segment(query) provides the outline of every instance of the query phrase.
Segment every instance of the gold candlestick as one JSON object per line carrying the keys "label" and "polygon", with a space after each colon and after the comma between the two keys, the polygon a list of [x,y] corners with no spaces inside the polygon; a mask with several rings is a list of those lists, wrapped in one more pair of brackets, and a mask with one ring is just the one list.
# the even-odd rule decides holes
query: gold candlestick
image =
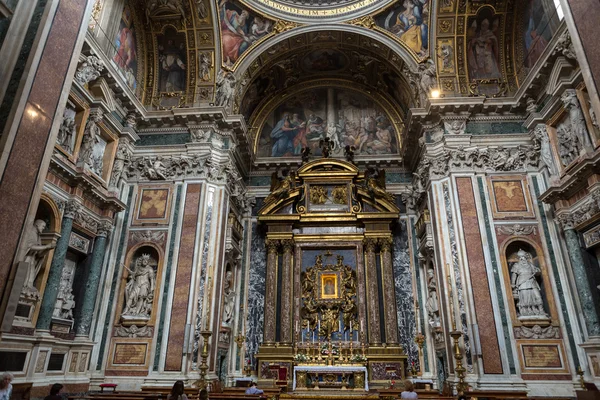
{"label": "gold candlestick", "polygon": [[203,338],[203,346],[201,354],[201,363],[199,368],[200,372],[200,376],[199,389],[206,389],[207,387],[206,377],[206,373],[208,369],[207,361],[208,355],[208,340],[212,333],[210,330],[207,329],[200,332]]}
{"label": "gold candlestick", "polygon": [[465,390],[467,387],[464,379],[466,370],[463,366],[462,362],[463,356],[460,349],[459,342],[462,332],[457,330],[453,330],[450,334],[453,340],[454,357],[456,361],[456,366],[455,371],[459,381],[457,385],[457,391],[459,395],[463,395]]}
{"label": "gold candlestick", "polygon": [[580,384],[583,390],[587,390],[586,386],[585,385],[584,374],[584,370],[580,367],[582,366],[578,366],[577,369],[577,373],[579,376],[579,378]]}

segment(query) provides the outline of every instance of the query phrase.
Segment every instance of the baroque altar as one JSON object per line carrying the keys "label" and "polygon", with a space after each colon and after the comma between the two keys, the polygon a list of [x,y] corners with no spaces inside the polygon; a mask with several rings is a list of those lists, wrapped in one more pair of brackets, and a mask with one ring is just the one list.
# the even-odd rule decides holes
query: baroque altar
{"label": "baroque altar", "polygon": [[259,382],[308,390],[332,388],[364,390],[370,386],[381,387],[388,386],[390,380],[402,379],[405,375],[406,356],[399,342],[392,267],[391,236],[400,212],[393,196],[385,190],[385,171],[375,168],[360,171],[352,162],[324,157],[303,164],[297,171],[283,170],[273,174],[270,193],[259,212],[258,220],[266,229],[267,259],[265,289],[263,339],[257,354],[247,354],[247,358],[255,362]]}

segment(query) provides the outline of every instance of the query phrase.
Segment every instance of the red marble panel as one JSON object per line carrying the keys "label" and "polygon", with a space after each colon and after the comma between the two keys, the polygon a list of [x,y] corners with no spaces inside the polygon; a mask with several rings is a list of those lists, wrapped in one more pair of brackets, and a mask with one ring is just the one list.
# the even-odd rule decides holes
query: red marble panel
{"label": "red marble panel", "polygon": [[192,277],[193,261],[200,196],[201,184],[188,184],[184,209],[178,259],[172,307],[165,367],[165,371],[180,371],[182,368],[183,348],[189,296],[190,292],[190,282]]}
{"label": "red marble panel", "polygon": [[600,43],[597,39],[600,35],[600,27],[597,16],[600,14],[600,3],[596,0],[568,0],[570,9],[575,22],[575,26],[579,34],[596,88],[600,91]]}
{"label": "red marble panel", "polygon": [[522,186],[522,181],[518,180],[511,181],[493,181],[492,184],[497,206],[497,211],[502,212],[512,212],[527,211],[527,205]]}
{"label": "red marble panel", "polygon": [[456,178],[461,211],[465,242],[473,295],[481,345],[484,374],[502,374],[503,371],[493,310],[481,239],[481,234],[479,228],[479,220],[473,191],[471,178]]}
{"label": "red marble panel", "polygon": [[4,291],[9,272],[18,247],[18,243],[35,187],[39,171],[51,131],[52,120],[57,108],[82,22],[87,0],[61,0],[58,5],[31,89],[24,113],[21,118],[0,185],[0,223],[3,233],[3,239],[0,244],[0,292]]}

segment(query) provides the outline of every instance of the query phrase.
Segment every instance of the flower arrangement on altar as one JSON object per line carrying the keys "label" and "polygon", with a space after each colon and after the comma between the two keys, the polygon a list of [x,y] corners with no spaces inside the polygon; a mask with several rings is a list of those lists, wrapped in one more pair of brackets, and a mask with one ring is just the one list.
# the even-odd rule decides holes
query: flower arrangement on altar
{"label": "flower arrangement on altar", "polygon": [[294,357],[294,361],[299,362],[306,362],[310,360],[310,359],[306,354],[302,353],[297,353]]}
{"label": "flower arrangement on altar", "polygon": [[339,351],[338,346],[332,343],[331,344],[327,343],[323,343],[321,346],[321,354],[324,355],[329,355],[331,351],[332,356],[333,355],[338,355]]}
{"label": "flower arrangement on altar", "polygon": [[366,356],[360,353],[357,353],[353,355],[352,356],[350,359],[351,362],[361,363],[362,362],[366,362],[367,360]]}

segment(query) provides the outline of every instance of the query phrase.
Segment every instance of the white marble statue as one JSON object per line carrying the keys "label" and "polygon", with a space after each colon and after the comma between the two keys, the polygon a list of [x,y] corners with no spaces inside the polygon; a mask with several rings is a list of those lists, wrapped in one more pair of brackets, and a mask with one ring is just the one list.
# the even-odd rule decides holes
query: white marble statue
{"label": "white marble statue", "polygon": [[223,315],[223,325],[227,326],[231,326],[233,322],[235,302],[235,292],[233,289],[233,275],[232,271],[228,270],[225,275],[224,287],[223,292],[224,292]]}
{"label": "white marble statue", "polygon": [[203,82],[208,82],[211,78],[212,60],[209,52],[199,52],[199,62],[198,75],[199,79]]}
{"label": "white marble statue", "polygon": [[587,149],[593,147],[588,132],[585,119],[575,89],[567,89],[561,97],[564,107],[569,113],[569,117],[573,134],[576,136],[583,147],[581,150],[583,153]]}
{"label": "white marble statue", "polygon": [[[87,122],[79,153],[79,160],[85,164],[96,173],[98,173],[98,163],[94,156],[94,147],[100,142],[101,132],[98,122],[103,118],[103,114],[100,108],[96,112],[92,113]],[[99,169],[101,173],[102,168],[101,164]]]}
{"label": "white marble statue", "polygon": [[23,261],[26,263],[27,271],[24,286],[22,292],[23,294],[33,298],[39,297],[39,293],[37,289],[34,285],[36,279],[39,274],[45,260],[47,253],[57,245],[53,242],[49,244],[43,245],[41,239],[41,233],[46,229],[46,222],[38,218],[25,232],[24,241],[24,245],[27,250]]}
{"label": "white marble statue", "polygon": [[99,78],[101,73],[104,69],[104,65],[102,61],[97,57],[92,55],[92,56],[87,57],[85,61],[80,65],[75,74],[75,81],[79,82],[81,85],[85,85]]}
{"label": "white marble statue", "polygon": [[143,254],[134,261],[133,270],[128,269],[130,273],[128,277],[128,281],[125,288],[125,307],[123,311],[123,316],[128,316],[149,318],[151,312],[155,286],[155,270],[152,265],[156,261],[152,259],[149,254]]}
{"label": "white marble statue", "polygon": [[117,187],[119,180],[123,174],[124,169],[126,164],[128,164],[131,158],[131,152],[128,147],[126,143],[120,143],[115,158],[111,175],[109,186],[112,187]]}
{"label": "white marble statue", "polygon": [[541,276],[541,269],[532,263],[532,255],[520,248],[517,254],[518,261],[514,262],[511,268],[511,286],[513,291],[513,295],[515,299],[519,317],[548,317],[544,310],[542,295],[540,287],[536,277]]}
{"label": "white marble statue", "polygon": [[73,310],[76,305],[72,291],[74,277],[75,273],[76,265],[75,261],[67,257],[64,262],[62,274],[54,310],[53,313],[53,317],[62,319],[73,320]]}
{"label": "white marble statue", "polygon": [[556,133],[558,141],[559,153],[561,161],[564,166],[568,166],[572,162],[579,156],[580,152],[583,148],[577,136],[575,136],[568,126],[563,124],[557,127]]}
{"label": "white marble statue", "polygon": [[67,151],[67,152],[72,153],[73,149],[73,141],[76,136],[76,125],[75,118],[76,112],[71,107],[67,106],[63,114],[63,118],[58,134],[57,139],[57,143]]}
{"label": "white marble statue", "polygon": [[540,148],[540,157],[543,162],[547,166],[550,176],[558,176],[558,169],[555,162],[552,153],[551,146],[545,124],[537,124],[533,132],[534,139],[538,141]]}
{"label": "white marble statue", "polygon": [[439,304],[437,293],[437,286],[434,274],[434,270],[430,267],[427,272],[428,292],[428,297],[425,304],[428,314],[429,318],[429,322],[432,327],[440,327]]}
{"label": "white marble statue", "polygon": [[221,70],[216,82],[216,105],[218,106],[229,107],[234,96],[236,83],[236,79],[234,75],[230,72],[225,70]]}
{"label": "white marble statue", "polygon": [[419,84],[422,96],[425,98],[431,96],[431,90],[437,87],[437,82],[435,65],[433,60],[429,60],[424,64],[420,65],[419,72],[420,79],[419,80]]}
{"label": "white marble statue", "polygon": [[449,121],[444,121],[444,126],[446,131],[450,134],[462,134],[465,132],[466,126],[466,121],[464,120],[453,120],[455,121],[447,122]]}

